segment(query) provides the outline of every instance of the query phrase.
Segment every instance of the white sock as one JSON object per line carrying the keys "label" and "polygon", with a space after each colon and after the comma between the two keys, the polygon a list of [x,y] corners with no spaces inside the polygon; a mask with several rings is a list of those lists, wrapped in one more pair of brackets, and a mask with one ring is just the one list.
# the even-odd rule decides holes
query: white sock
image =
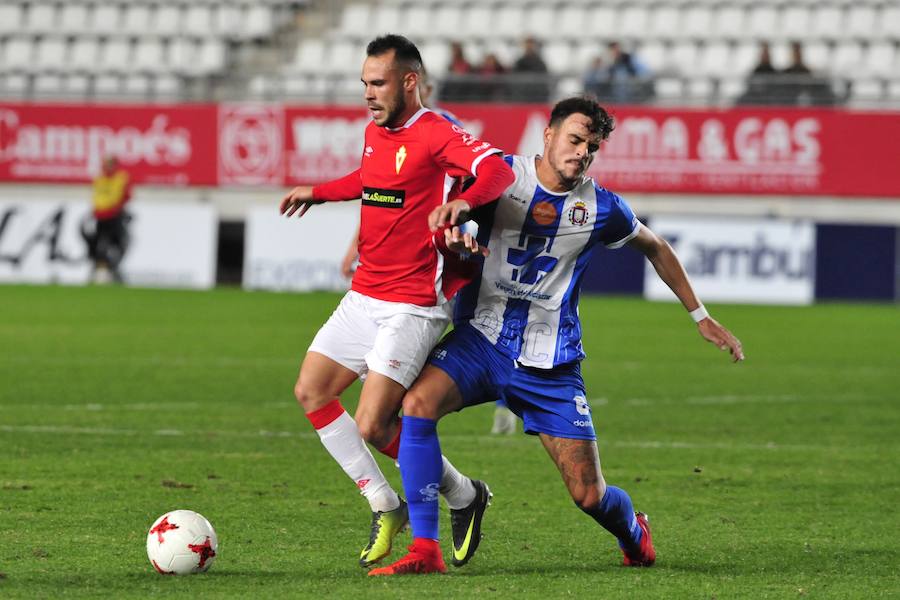
{"label": "white sock", "polygon": [[387,481],[360,434],[356,422],[345,410],[341,415],[320,429],[316,430],[325,448],[354,482],[369,502],[372,510],[386,512],[398,508],[400,504],[399,497]]}
{"label": "white sock", "polygon": [[461,509],[466,507],[474,501],[476,497],[476,490],[470,479],[459,472],[446,457],[442,455],[443,465],[443,470],[439,488],[440,492],[444,497],[449,508],[455,510]]}

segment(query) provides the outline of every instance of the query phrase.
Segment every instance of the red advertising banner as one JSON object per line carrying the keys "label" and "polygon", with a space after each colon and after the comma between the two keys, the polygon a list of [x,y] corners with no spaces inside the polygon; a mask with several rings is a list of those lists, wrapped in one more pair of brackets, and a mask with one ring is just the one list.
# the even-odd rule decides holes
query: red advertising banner
{"label": "red advertising banner", "polygon": [[137,182],[178,185],[213,185],[217,183],[214,159],[217,141],[216,124],[216,107],[212,105],[183,105],[167,106],[40,104],[0,104],[0,181],[57,183],[87,181],[97,174],[104,155],[114,154]]}
{"label": "red advertising banner", "polygon": [[[274,104],[240,103],[215,105],[64,105],[0,104],[0,181],[60,182],[88,180],[95,173],[104,154],[115,153],[138,182],[183,185],[255,185],[284,186],[319,182],[344,175],[358,167],[362,151],[363,131],[370,118],[364,108],[293,106]],[[900,113],[788,108],[674,109],[623,106],[610,108],[618,123],[610,139],[601,149],[589,173],[602,185],[618,192],[885,197],[900,198]],[[549,111],[544,105],[448,105],[472,133],[511,153],[539,153]]]}

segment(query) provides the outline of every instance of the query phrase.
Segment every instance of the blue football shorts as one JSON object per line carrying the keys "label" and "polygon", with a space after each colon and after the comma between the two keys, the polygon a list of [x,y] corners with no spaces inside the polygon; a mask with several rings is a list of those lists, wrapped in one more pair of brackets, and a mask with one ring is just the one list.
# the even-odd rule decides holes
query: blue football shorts
{"label": "blue football shorts", "polygon": [[447,334],[431,353],[429,363],[447,373],[457,386],[463,399],[463,408],[502,399],[514,413],[524,421],[524,432],[534,435],[541,433],[561,438],[595,440],[596,437],[579,362],[550,369],[541,369],[522,366],[501,352],[476,329],[464,323]]}

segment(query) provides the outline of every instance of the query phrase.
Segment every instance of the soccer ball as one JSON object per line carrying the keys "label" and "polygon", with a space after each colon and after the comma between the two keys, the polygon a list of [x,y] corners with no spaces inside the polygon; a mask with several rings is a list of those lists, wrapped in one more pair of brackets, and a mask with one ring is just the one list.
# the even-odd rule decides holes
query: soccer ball
{"label": "soccer ball", "polygon": [[188,510],[176,510],[167,513],[158,518],[149,530],[147,540],[147,554],[152,565],[160,574],[175,574],[179,575],[206,572],[215,560],[218,543],[216,533],[208,520],[198,513]]}

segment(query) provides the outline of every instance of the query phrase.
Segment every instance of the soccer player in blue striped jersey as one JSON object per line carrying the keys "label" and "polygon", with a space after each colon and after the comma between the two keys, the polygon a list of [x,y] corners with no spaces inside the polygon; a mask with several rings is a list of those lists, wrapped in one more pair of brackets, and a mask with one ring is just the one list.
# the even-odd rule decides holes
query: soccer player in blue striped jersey
{"label": "soccer player in blue striped jersey", "polygon": [[[628,245],[644,254],[694,319],[700,335],[739,361],[744,358],[740,341],[708,314],[692,288],[685,271],[670,245],[638,220],[624,200],[583,175],[614,126],[613,120],[593,98],[577,97],[560,101],[553,109],[544,136],[544,155],[505,157],[517,178],[487,214],[477,216],[481,232],[476,241],[487,249],[481,275],[458,296],[454,330],[439,343],[422,373],[405,397],[399,460],[414,538],[409,554],[391,565],[370,571],[373,576],[446,571],[438,540],[438,495],[443,463],[435,424],[445,414],[502,397],[523,420],[526,433],[537,435],[556,464],[575,504],[616,537],[627,566],[651,566],[656,558],[646,514],[635,511],[630,497],[623,489],[607,484],[602,475],[590,407],[579,365],[584,357],[578,303],[581,281],[594,248],[600,243],[612,249]],[[469,561],[480,540],[481,519],[491,494],[483,481],[466,480],[468,506],[450,513],[454,532],[452,563],[459,566]],[[463,240],[471,250],[471,240],[456,227],[446,230],[447,245],[457,249]],[[430,215],[433,227],[447,221],[447,211],[440,207]]]}

